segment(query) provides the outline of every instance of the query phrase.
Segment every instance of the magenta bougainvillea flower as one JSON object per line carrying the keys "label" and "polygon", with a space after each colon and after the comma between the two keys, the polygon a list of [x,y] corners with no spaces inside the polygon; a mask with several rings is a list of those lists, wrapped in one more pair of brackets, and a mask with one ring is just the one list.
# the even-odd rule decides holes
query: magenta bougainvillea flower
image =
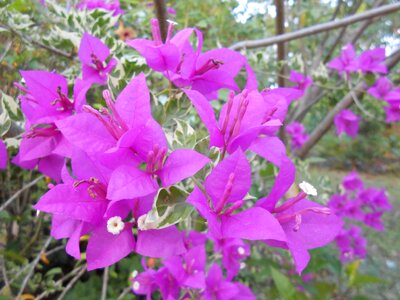
{"label": "magenta bougainvillea flower", "polygon": [[7,167],[8,159],[8,155],[6,146],[4,142],[0,138],[0,169],[5,169]]}
{"label": "magenta bougainvillea flower", "polygon": [[113,70],[117,63],[117,61],[115,58],[111,58],[107,63],[106,61],[110,55],[110,51],[108,47],[99,39],[87,33],[84,33],[81,42],[78,53],[79,58],[82,64],[82,74],[83,80],[93,82],[91,83],[105,84],[107,80],[108,74]]}
{"label": "magenta bougainvillea flower", "polygon": [[196,207],[199,213],[208,221],[210,233],[215,239],[230,238],[238,238],[250,240],[257,240],[274,239],[284,241],[284,235],[279,224],[269,212],[258,207],[253,207],[236,213],[245,203],[244,198],[250,188],[251,182],[251,169],[246,157],[240,149],[235,152],[217,165],[206,179],[205,184],[205,195],[199,188],[195,188],[187,200],[191,204]]}
{"label": "magenta bougainvillea flower", "polygon": [[[297,272],[301,273],[310,260],[309,249],[321,247],[329,243],[335,238],[342,226],[342,222],[326,207],[306,199],[307,195],[314,196],[318,195],[316,189],[309,184],[304,182],[300,184],[301,192],[296,196],[286,201],[279,207],[278,203],[284,196],[295,181],[295,168],[293,164],[285,155],[281,154],[279,160],[275,160],[275,164],[279,166],[280,170],[270,193],[266,197],[262,198],[257,202],[257,206],[261,207],[272,213],[280,224],[285,234],[285,241],[281,241],[270,239],[264,242],[271,246],[287,249],[291,252],[295,262]],[[252,150],[265,159],[270,160],[271,156],[261,143],[257,148],[253,146]]]}
{"label": "magenta bougainvillea flower", "polygon": [[118,200],[128,198],[132,198],[149,195],[157,191],[159,187],[157,180],[161,180],[162,187],[168,187],[192,176],[205,166],[209,162],[208,158],[193,150],[189,149],[180,149],[174,150],[167,158],[167,148],[155,143],[152,150],[147,153],[147,158],[144,162],[146,166],[144,170],[131,165],[122,165],[113,172],[111,176],[108,192],[108,197],[113,200]]}
{"label": "magenta bougainvillea flower", "polygon": [[345,189],[350,191],[361,190],[363,187],[363,182],[356,171],[353,171],[351,172],[343,178],[342,183]]}
{"label": "magenta bougainvillea flower", "polygon": [[387,67],[384,62],[385,60],[385,48],[374,48],[376,49],[367,50],[361,53],[359,59],[359,67],[363,73],[371,72],[374,73],[379,73],[386,74],[388,71]]}
{"label": "magenta bougainvillea flower", "polygon": [[392,101],[388,102],[388,107],[387,105],[384,109],[386,113],[386,122],[390,123],[391,122],[399,122],[400,120],[400,100],[398,101]]}
{"label": "magenta bougainvillea flower", "polygon": [[260,134],[274,134],[281,124],[280,120],[274,118],[274,114],[278,107],[266,105],[264,98],[256,91],[251,91],[245,90],[241,93],[235,96],[233,92],[229,93],[227,103],[222,107],[218,122],[215,117],[214,111],[211,105],[203,95],[196,91],[190,90],[184,90],[184,91],[194,106],[207,129],[210,135],[210,147],[213,146],[219,147],[224,154],[226,152],[231,153],[240,148],[245,151]]}
{"label": "magenta bougainvillea flower", "polygon": [[311,77],[305,75],[294,70],[291,70],[289,80],[298,84],[293,88],[296,88],[304,92],[307,88],[313,84],[313,81]]}
{"label": "magenta bougainvillea flower", "polygon": [[335,116],[334,121],[336,128],[336,132],[338,136],[339,136],[344,133],[351,137],[351,138],[355,138],[357,136],[359,128],[360,117],[354,114],[351,110],[345,109],[344,109]]}
{"label": "magenta bougainvillea flower", "polygon": [[120,7],[120,1],[118,0],[109,1],[105,0],[82,0],[78,3],[77,8],[80,9],[88,9],[86,10],[102,9],[113,12],[113,15],[116,16],[124,13],[124,12]]}
{"label": "magenta bougainvillea flower", "polygon": [[[142,255],[153,257],[167,257],[185,252],[182,235],[174,226],[158,230],[138,230],[136,243],[132,230],[136,225],[140,217],[148,212],[152,206],[154,195],[147,197],[125,199],[121,201],[112,201],[107,198],[108,170],[82,152],[73,157],[73,172],[82,176],[77,178],[67,177],[65,169],[63,178],[64,182],[53,187],[45,194],[35,206],[35,209],[53,214],[52,235],[56,238],[69,238],[66,250],[68,254],[78,259],[80,258],[79,238],[86,234],[90,235],[86,253],[89,270],[100,268],[113,264],[134,251]],[[133,219],[124,220],[132,213]]]}
{"label": "magenta bougainvillea flower", "polygon": [[[152,18],[151,25],[153,37],[153,41],[144,39],[136,39],[128,41],[127,44],[137,50],[146,60],[150,68],[163,73],[165,77],[174,83],[177,87],[189,87],[200,92],[209,100],[217,99],[217,91],[222,88],[227,88],[238,92],[240,90],[234,79],[243,67],[246,69],[248,78],[246,88],[251,89],[257,89],[257,84],[254,72],[249,65],[246,58],[239,53],[226,48],[216,49],[201,53],[203,40],[202,33],[196,29],[192,28],[187,28],[180,31],[172,37],[174,26],[173,22],[169,23],[168,33],[165,42],[162,41],[159,27],[158,20]],[[198,42],[197,48],[193,48],[188,39],[194,32],[197,36]]]}
{"label": "magenta bougainvillea flower", "polygon": [[206,280],[206,288],[204,292],[204,300],[237,300],[241,299],[250,300],[256,299],[255,296],[247,287],[240,283],[235,283],[225,279],[222,272],[221,268],[215,263],[210,267]]}
{"label": "magenta bougainvillea flower", "polygon": [[[89,106],[85,106],[83,112],[57,122],[57,126],[70,143],[85,152],[95,154],[103,153],[110,149],[119,150],[120,160],[124,159],[126,152],[132,152],[125,147],[120,150],[118,146],[124,141],[125,135],[127,138],[134,136],[134,132],[138,132],[141,127],[145,127],[149,130],[162,130],[158,124],[153,119],[151,115],[150,98],[144,75],[140,74],[131,80],[128,84],[118,96],[114,103],[108,90],[103,93],[106,102],[107,108],[102,108],[98,111]],[[165,140],[162,136],[160,140]]]}
{"label": "magenta bougainvillea flower", "polygon": [[393,88],[393,85],[391,81],[386,77],[382,77],[377,80],[373,86],[368,89],[368,93],[374,97],[381,100],[390,101],[400,101],[400,91]]}
{"label": "magenta bougainvillea flower", "polygon": [[297,122],[292,122],[294,123],[289,124],[285,129],[287,133],[291,138],[291,142],[292,146],[293,149],[297,149],[301,148],[304,143],[308,140],[308,135],[305,128],[301,123]]}
{"label": "magenta bougainvillea flower", "polygon": [[346,262],[351,261],[357,259],[362,259],[366,257],[367,251],[367,241],[362,235],[362,229],[359,227],[354,225],[347,229],[343,229],[339,234],[336,239],[336,244],[340,251],[340,258],[342,262]]}
{"label": "magenta bougainvillea flower", "polygon": [[345,73],[348,77],[351,71],[352,72],[357,71],[359,67],[359,63],[357,58],[356,53],[352,44],[348,44],[343,48],[339,57],[335,58],[327,64],[328,67],[334,69],[338,71],[339,75]]}
{"label": "magenta bougainvillea flower", "polygon": [[25,132],[22,139],[18,155],[13,159],[13,163],[23,168],[32,169],[37,166],[40,171],[56,180],[60,180],[61,173],[61,169],[64,163],[64,156],[71,156],[71,148],[68,142],[59,130],[55,122],[66,118],[74,113],[82,110],[82,107],[86,101],[85,97],[90,85],[77,79],[74,88],[74,97],[72,100],[68,98],[68,84],[66,79],[62,76],[55,73],[42,71],[20,71],[26,83],[26,87],[16,84],[17,87],[23,91],[26,95],[20,96],[21,104],[21,108],[26,118]]}
{"label": "magenta bougainvillea flower", "polygon": [[216,253],[220,252],[222,255],[222,263],[224,267],[227,271],[227,279],[231,280],[238,274],[240,270],[243,265],[243,261],[250,255],[250,246],[241,239],[230,238],[232,239],[216,239],[215,241],[214,248]]}

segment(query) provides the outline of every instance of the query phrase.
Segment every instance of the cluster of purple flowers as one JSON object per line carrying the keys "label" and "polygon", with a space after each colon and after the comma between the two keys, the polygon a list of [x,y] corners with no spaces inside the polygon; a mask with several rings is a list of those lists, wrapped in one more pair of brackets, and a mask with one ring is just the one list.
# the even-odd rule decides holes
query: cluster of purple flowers
{"label": "cluster of purple flowers", "polygon": [[[400,121],[400,88],[395,88],[390,80],[384,76],[388,71],[385,61],[385,48],[377,48],[364,51],[358,57],[352,44],[348,44],[343,49],[339,57],[335,58],[327,64],[328,67],[337,70],[339,75],[346,74],[346,79],[350,80],[350,74],[356,72],[360,72],[365,74],[372,73],[378,77],[373,86],[368,89],[368,94],[380,100],[385,101],[387,105],[384,109],[386,113],[386,122],[396,122]],[[357,137],[359,125],[361,118],[353,113],[351,110],[345,109],[335,116],[335,123],[337,131],[337,135],[344,133],[353,138]]]}
{"label": "cluster of purple flowers", "polygon": [[291,137],[291,145],[293,149],[297,149],[301,148],[303,144],[307,141],[309,136],[308,135],[305,128],[301,123],[297,122],[294,122],[290,124],[285,128],[287,134]]}
{"label": "cluster of purple flowers", "polygon": [[[234,280],[250,251],[249,241],[260,241],[270,246],[289,250],[294,259],[297,272],[301,273],[311,259],[307,250],[323,246],[335,239],[342,226],[342,221],[328,208],[306,198],[318,196],[316,189],[306,182],[300,183],[300,192],[288,200],[284,196],[295,182],[295,167],[287,155],[285,146],[276,135],[285,117],[289,103],[297,97],[296,88],[275,89],[258,92],[255,75],[244,56],[229,49],[215,49],[202,53],[202,33],[195,28],[186,28],[173,35],[174,24],[170,23],[166,40],[162,41],[157,20],[151,20],[153,40],[136,39],[126,42],[144,56],[150,68],[160,73],[184,93],[195,109],[209,134],[209,146],[218,150],[219,156],[213,160],[192,149],[170,149],[164,130],[152,116],[149,92],[144,74],[133,77],[115,99],[109,90],[102,91],[106,107],[92,107],[86,103],[86,93],[95,84],[106,85],[108,76],[117,63],[104,43],[85,32],[78,52],[82,67],[82,77],[75,80],[72,99],[69,95],[67,79],[53,72],[37,71],[20,71],[25,84],[15,84],[25,94],[20,97],[22,110],[26,118],[26,126],[18,155],[12,161],[19,166],[30,169],[37,167],[39,171],[55,180],[34,207],[38,210],[52,215],[51,235],[57,239],[68,238],[66,252],[76,258],[81,259],[80,237],[89,235],[86,252],[88,270],[110,266],[132,253],[161,260],[158,268],[145,267],[145,271],[132,277],[133,292],[149,297],[158,288],[164,299],[176,299],[190,294],[207,299],[255,299],[253,293],[241,283]],[[255,201],[247,196],[252,185],[252,168],[248,158],[250,154],[260,156],[280,169],[269,195]],[[198,232],[178,221],[168,221],[176,206],[167,204],[177,193],[199,214],[195,219],[204,220],[205,229]],[[217,119],[210,101],[217,101],[217,92],[223,88],[231,89]],[[242,91],[234,79],[243,68],[247,74],[247,85]],[[206,244],[213,244],[215,254],[211,260],[206,254]],[[193,178],[201,169],[208,174],[203,180]],[[194,47],[189,40],[194,33],[199,42]],[[301,80],[300,89],[305,89],[308,81]],[[162,212],[156,207],[160,200],[164,204]]]}
{"label": "cluster of purple flowers", "polygon": [[367,252],[366,248],[367,242],[366,238],[362,234],[362,228],[354,223],[360,223],[370,227],[378,231],[383,231],[384,227],[382,219],[383,213],[392,209],[384,189],[373,188],[365,188],[363,182],[355,171],[353,171],[343,178],[342,184],[344,189],[344,194],[334,194],[329,201],[328,206],[335,214],[343,219],[347,225],[341,231],[336,239],[336,243],[341,253],[341,260],[345,262],[353,260],[357,258],[364,258]]}

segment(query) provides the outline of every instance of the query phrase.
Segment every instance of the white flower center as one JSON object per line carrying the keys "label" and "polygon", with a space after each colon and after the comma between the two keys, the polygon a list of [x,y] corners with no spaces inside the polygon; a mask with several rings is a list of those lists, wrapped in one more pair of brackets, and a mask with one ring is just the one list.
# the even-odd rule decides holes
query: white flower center
{"label": "white flower center", "polygon": [[138,281],[134,281],[132,287],[134,291],[138,291],[140,288],[140,283]]}
{"label": "white flower center", "polygon": [[299,186],[302,191],[308,195],[317,196],[317,192],[316,188],[307,182],[304,181],[300,183]]}
{"label": "white flower center", "polygon": [[237,251],[239,255],[244,255],[245,253],[245,249],[242,247],[238,247]]}
{"label": "white flower center", "polygon": [[112,234],[114,235],[118,235],[124,229],[125,225],[120,216],[115,216],[108,219],[107,224],[107,231]]}

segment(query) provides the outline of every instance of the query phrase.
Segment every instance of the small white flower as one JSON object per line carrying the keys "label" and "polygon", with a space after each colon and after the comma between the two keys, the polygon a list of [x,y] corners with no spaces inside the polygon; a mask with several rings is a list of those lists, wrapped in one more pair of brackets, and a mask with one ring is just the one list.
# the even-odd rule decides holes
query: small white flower
{"label": "small white flower", "polygon": [[138,291],[140,288],[140,283],[138,281],[134,281],[132,287],[134,291]]}
{"label": "small white flower", "polygon": [[302,191],[308,195],[317,196],[317,192],[316,188],[307,182],[304,181],[300,183],[299,186]]}
{"label": "small white flower", "polygon": [[124,229],[125,225],[120,216],[115,216],[108,219],[107,224],[107,231],[112,234],[114,235],[118,235]]}
{"label": "small white flower", "polygon": [[244,255],[245,253],[245,249],[242,247],[238,247],[237,251],[239,255]]}
{"label": "small white flower", "polygon": [[174,25],[178,25],[178,23],[172,20],[169,19],[165,20],[169,23],[173,24]]}
{"label": "small white flower", "polygon": [[242,262],[240,264],[240,268],[241,270],[245,268],[246,267],[246,263]]}
{"label": "small white flower", "polygon": [[131,274],[131,278],[135,278],[138,274],[138,271],[137,270],[133,270]]}

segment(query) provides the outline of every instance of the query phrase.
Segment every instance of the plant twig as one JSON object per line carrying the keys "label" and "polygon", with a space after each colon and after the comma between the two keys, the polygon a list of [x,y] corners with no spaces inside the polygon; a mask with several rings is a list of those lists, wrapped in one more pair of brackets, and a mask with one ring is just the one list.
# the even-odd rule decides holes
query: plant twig
{"label": "plant twig", "polygon": [[16,36],[17,36],[22,40],[37,47],[45,49],[60,56],[62,56],[66,58],[71,59],[75,56],[74,55],[63,51],[44,44],[40,42],[36,41],[31,38],[24,35],[8,25],[0,23],[0,27],[2,27],[9,31]]}
{"label": "plant twig", "polygon": [[255,48],[271,46],[272,45],[283,42],[286,42],[304,37],[317,34],[323,32],[332,30],[352,24],[361,21],[375,17],[382,16],[395,12],[400,10],[400,2],[386,5],[376,8],[371,9],[365,12],[361,13],[338,20],[336,20],[325,23],[312,26],[296,31],[268,38],[256,40],[247,40],[236,43],[229,47],[234,50],[238,50],[244,48]]}
{"label": "plant twig", "polygon": [[85,272],[86,271],[86,267],[85,266],[81,268],[79,272],[75,275],[64,289],[62,293],[61,293],[57,299],[60,300],[62,300],[69,291],[80,278]]}
{"label": "plant twig", "polygon": [[[58,286],[71,277],[75,275],[75,274],[83,269],[84,270],[86,269],[86,265],[85,265],[75,268],[67,274],[65,275],[54,283],[54,286]],[[35,300],[40,300],[49,295],[48,291],[43,291],[42,293],[37,296],[36,296]],[[52,292],[55,293],[56,291]]]}
{"label": "plant twig", "polygon": [[116,300],[123,300],[124,297],[131,291],[131,287],[126,287],[118,297]]}
{"label": "plant twig", "polygon": [[0,211],[2,211],[16,199],[17,199],[20,194],[27,189],[33,186],[39,181],[45,177],[42,175],[37,178],[24,186],[19,190],[12,196],[0,207]]}
{"label": "plant twig", "polygon": [[165,41],[167,34],[167,13],[166,6],[164,0],[154,0],[154,3],[156,11],[157,18],[159,23],[162,40]]}
{"label": "plant twig", "polygon": [[107,289],[108,281],[109,267],[105,267],[107,268],[104,268],[103,278],[102,283],[102,287],[101,300],[106,300],[107,298]]}
{"label": "plant twig", "polygon": [[32,264],[27,275],[24,279],[21,285],[20,289],[16,298],[17,300],[21,299],[21,296],[25,288],[28,283],[30,278],[33,274],[33,272],[36,266],[39,261],[42,254],[43,253],[44,253],[52,240],[52,237],[49,237],[46,241],[44,245],[41,250],[32,263]]}

